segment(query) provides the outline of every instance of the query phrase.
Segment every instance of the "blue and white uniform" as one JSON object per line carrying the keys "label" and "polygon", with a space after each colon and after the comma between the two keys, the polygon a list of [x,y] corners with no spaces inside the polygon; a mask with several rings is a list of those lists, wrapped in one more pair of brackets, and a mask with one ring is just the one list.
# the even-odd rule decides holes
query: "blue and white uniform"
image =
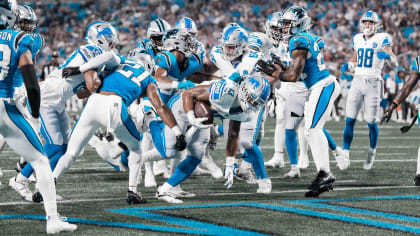
{"label": "blue and white uniform", "polygon": [[303,32],[291,37],[289,41],[289,50],[292,57],[293,50],[306,49],[308,54],[306,58],[301,78],[309,91],[309,96],[304,108],[305,128],[306,136],[314,157],[318,171],[323,170],[330,173],[329,163],[328,142],[322,130],[331,113],[332,108],[335,100],[339,94],[340,88],[334,77],[330,75],[324,63],[323,55],[321,51],[317,36],[307,32]]}
{"label": "blue and white uniform", "polygon": [[139,166],[141,158],[140,155],[140,135],[135,124],[128,113],[127,108],[133,101],[142,95],[144,95],[149,84],[155,83],[154,78],[135,60],[127,59],[113,72],[104,79],[98,92],[105,91],[114,93],[117,95],[103,95],[98,93],[91,95],[81,114],[80,118],[74,127],[69,141],[67,150],[58,163],[53,173],[54,177],[59,177],[69,168],[72,163],[81,153],[83,149],[98,128],[103,127],[107,132],[111,132],[126,145],[130,150],[129,162],[128,163],[130,171],[129,176],[129,185],[135,187],[139,176],[140,167]]}
{"label": "blue and white uniform", "polygon": [[[175,56],[170,51],[164,51],[157,54],[155,58],[155,64],[160,67],[164,68],[168,74],[167,78],[168,80],[180,82],[185,80],[185,78],[192,74],[201,70],[203,66],[202,58],[194,53],[187,58],[188,59],[184,61],[184,65],[179,65],[177,61]],[[174,89],[160,89],[161,97],[164,102],[168,103],[170,98],[177,94],[180,90],[178,88]]]}
{"label": "blue and white uniform", "polygon": [[152,42],[148,39],[144,39],[144,40],[139,42],[138,44],[138,48],[140,53],[145,53],[150,55],[154,58],[155,58],[158,52],[155,52],[153,48]]}

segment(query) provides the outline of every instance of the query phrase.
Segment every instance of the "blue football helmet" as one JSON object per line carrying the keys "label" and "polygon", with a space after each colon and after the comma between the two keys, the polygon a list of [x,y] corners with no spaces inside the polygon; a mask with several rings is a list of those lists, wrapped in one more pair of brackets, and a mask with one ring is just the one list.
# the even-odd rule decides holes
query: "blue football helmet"
{"label": "blue football helmet", "polygon": [[266,32],[266,33],[271,40],[274,45],[278,45],[282,38],[282,26],[281,21],[282,13],[280,12],[273,12],[267,19],[264,27]]}
{"label": "blue football helmet", "polygon": [[247,36],[245,31],[240,27],[235,26],[231,26],[231,27],[226,28],[223,33],[221,40],[222,48],[222,56],[225,60],[229,60],[230,61],[244,54],[247,44]]}
{"label": "blue football helmet", "polygon": [[147,38],[151,41],[152,45],[155,50],[162,51],[163,49],[163,38],[167,31],[171,29],[171,25],[166,21],[160,18],[150,22],[147,27],[146,32]]}
{"label": "blue football helmet", "polygon": [[18,5],[16,1],[17,0],[0,0],[0,30],[3,29],[13,29],[16,21],[17,16],[16,16],[18,9]]}
{"label": "blue football helmet", "polygon": [[26,5],[19,5],[18,8],[18,13],[17,20],[19,29],[26,32],[30,33],[34,33],[37,27],[38,21],[38,19],[35,12],[30,6]]}
{"label": "blue football helmet", "polygon": [[94,22],[89,25],[86,33],[85,40],[89,43],[91,43],[99,46],[106,51],[112,50],[115,46],[119,43],[118,34],[116,30],[110,23],[102,21],[96,21],[98,22]]}
{"label": "blue football helmet", "polygon": [[140,53],[141,49],[137,48],[130,51],[127,57],[127,59],[135,60],[139,63],[152,75],[154,74],[155,68],[154,60],[153,60],[152,56],[146,53]]}
{"label": "blue football helmet", "polygon": [[259,52],[264,53],[264,54],[269,52],[273,45],[267,34],[265,34],[261,32],[252,32],[248,37],[248,47],[249,47]]}
{"label": "blue football helmet", "polygon": [[240,85],[239,88],[238,96],[241,108],[244,112],[251,111],[256,111],[262,107],[267,101],[269,97],[270,93],[270,85],[268,81],[262,76],[258,75],[246,75]]}
{"label": "blue football helmet", "polygon": [[290,37],[299,33],[308,31],[310,29],[311,25],[311,19],[308,15],[306,11],[302,8],[298,6],[292,6],[283,11],[281,18],[282,30],[282,34],[283,40],[289,41]]}
{"label": "blue football helmet", "polygon": [[[381,27],[381,23],[379,15],[376,12],[372,11],[368,11],[364,13],[360,19],[359,24],[360,31],[365,35],[369,36],[379,31]],[[374,26],[373,29],[369,29],[364,27],[364,22],[367,21],[373,22]]]}

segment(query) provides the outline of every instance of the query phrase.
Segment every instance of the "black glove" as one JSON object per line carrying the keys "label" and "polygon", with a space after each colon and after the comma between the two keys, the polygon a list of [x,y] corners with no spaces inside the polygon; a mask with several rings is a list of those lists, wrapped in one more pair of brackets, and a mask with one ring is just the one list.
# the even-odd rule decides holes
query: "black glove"
{"label": "black glove", "polygon": [[185,140],[185,136],[182,134],[177,136],[176,137],[176,141],[175,148],[179,151],[183,151],[186,147],[187,144]]}
{"label": "black glove", "polygon": [[80,67],[65,67],[64,69],[63,67],[62,73],[62,77],[65,78],[76,75],[81,74],[81,72],[79,68]]}
{"label": "black glove", "polygon": [[261,59],[259,61],[258,59],[257,65],[257,69],[264,73],[265,74],[270,75],[268,76],[272,76],[273,72],[277,70],[276,69],[273,64],[268,63]]}
{"label": "black glove", "polygon": [[392,103],[385,111],[383,116],[380,122],[380,124],[381,126],[384,121],[387,123],[388,123],[392,115],[393,110],[398,106],[394,103]]}
{"label": "black glove", "polygon": [[273,56],[272,59],[273,59],[273,63],[277,64],[278,65],[282,68],[283,71],[287,70],[287,66],[276,56]]}
{"label": "black glove", "polygon": [[108,142],[112,142],[114,139],[114,135],[111,133],[106,133],[105,138]]}

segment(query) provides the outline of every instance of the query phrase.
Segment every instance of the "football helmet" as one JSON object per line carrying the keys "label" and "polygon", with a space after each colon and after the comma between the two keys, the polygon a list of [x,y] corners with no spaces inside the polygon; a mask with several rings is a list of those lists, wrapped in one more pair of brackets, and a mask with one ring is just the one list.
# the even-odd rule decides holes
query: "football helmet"
{"label": "football helmet", "polygon": [[283,11],[281,18],[282,32],[283,41],[284,40],[289,41],[290,37],[299,33],[308,31],[310,29],[311,25],[311,19],[308,15],[306,11],[302,8],[298,6],[292,6]]}
{"label": "football helmet", "polygon": [[197,27],[195,23],[192,19],[187,17],[184,17],[182,18],[176,22],[175,28],[184,30],[189,33],[194,40],[196,39],[198,31],[197,32]]}
{"label": "football helmet", "polygon": [[194,52],[196,47],[196,43],[188,32],[182,29],[175,28],[168,31],[165,36],[164,39],[163,45],[164,49],[169,51],[173,50],[177,50],[185,54],[186,57],[189,57]]}
{"label": "football helmet", "polygon": [[88,43],[91,43],[99,46],[106,51],[112,50],[115,46],[119,43],[118,34],[116,30],[110,23],[102,21],[98,21],[91,23],[88,27],[86,34],[85,39]]}
{"label": "football helmet", "polygon": [[17,17],[18,27],[23,31],[30,33],[34,33],[37,27],[38,21],[38,19],[35,12],[34,11],[30,6],[26,5],[19,5],[18,8],[18,13]]}
{"label": "football helmet", "polygon": [[242,28],[234,26],[231,26],[224,31],[221,39],[222,49],[222,56],[225,60],[229,60],[230,61],[240,56],[245,52],[247,44],[247,36],[245,32]]}
{"label": "football helmet", "polygon": [[238,97],[241,108],[244,112],[251,110],[256,111],[262,107],[267,101],[269,97],[270,93],[270,85],[268,81],[262,76],[258,75],[246,75],[241,83],[239,87]]}
{"label": "football helmet", "polygon": [[152,76],[155,70],[155,65],[152,56],[146,53],[141,53],[139,49],[137,48],[132,50],[131,50],[128,55],[127,59],[131,59],[135,60],[139,63],[140,63]]}
{"label": "football helmet", "polygon": [[266,33],[274,45],[278,45],[282,38],[282,26],[281,21],[282,13],[280,12],[274,12],[276,13],[272,13],[267,19],[264,26]]}
{"label": "football helmet", "polygon": [[[372,11],[368,11],[364,13],[360,19],[359,24],[360,31],[365,35],[369,36],[377,32],[378,32],[381,27],[381,23],[379,15],[376,12]],[[364,22],[367,22],[365,21],[373,22],[373,28],[365,27]]]}
{"label": "football helmet", "polygon": [[268,53],[272,46],[273,45],[271,41],[267,35],[261,32],[252,32],[248,37],[248,47],[265,54]]}
{"label": "football helmet", "polygon": [[147,38],[151,41],[152,45],[155,50],[162,51],[163,49],[163,38],[166,32],[171,29],[171,25],[166,21],[160,18],[150,22],[147,27],[146,32]]}
{"label": "football helmet", "polygon": [[14,26],[16,21],[16,16],[18,9],[18,5],[16,1],[17,0],[0,0],[0,30],[3,29],[13,29]]}

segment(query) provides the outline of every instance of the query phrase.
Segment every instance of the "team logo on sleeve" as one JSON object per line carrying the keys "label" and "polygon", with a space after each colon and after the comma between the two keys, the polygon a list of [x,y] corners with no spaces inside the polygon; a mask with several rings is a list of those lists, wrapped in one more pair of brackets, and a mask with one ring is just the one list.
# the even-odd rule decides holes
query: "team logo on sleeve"
{"label": "team logo on sleeve", "polygon": [[375,44],[374,42],[372,47],[375,48],[379,45],[375,42]]}

